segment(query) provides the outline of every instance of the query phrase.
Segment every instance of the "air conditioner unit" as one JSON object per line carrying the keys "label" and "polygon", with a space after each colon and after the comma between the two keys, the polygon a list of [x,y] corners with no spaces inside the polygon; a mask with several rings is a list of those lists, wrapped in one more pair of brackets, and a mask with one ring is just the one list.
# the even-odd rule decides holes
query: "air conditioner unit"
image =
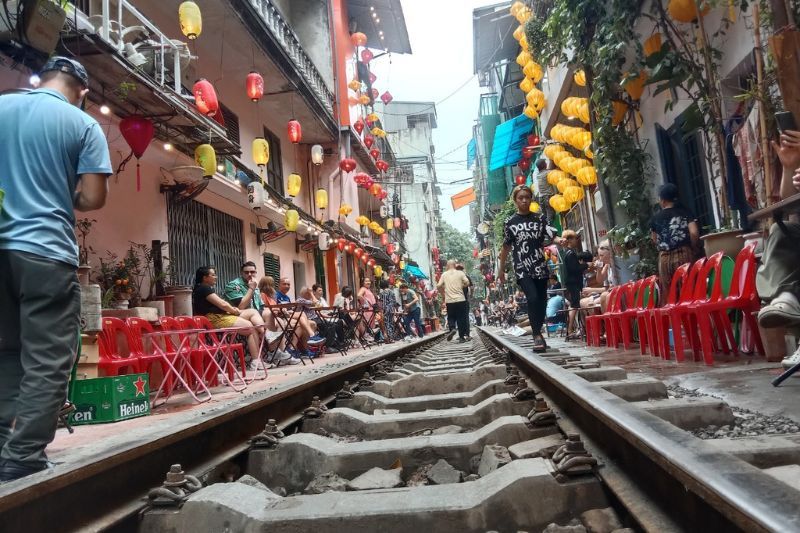
{"label": "air conditioner unit", "polygon": [[[48,55],[54,51],[66,19],[66,12],[58,5],[50,0],[5,0],[3,8],[0,12],[0,42],[19,39],[21,30],[21,36],[24,43]],[[6,18],[6,13],[10,13],[10,18]]]}

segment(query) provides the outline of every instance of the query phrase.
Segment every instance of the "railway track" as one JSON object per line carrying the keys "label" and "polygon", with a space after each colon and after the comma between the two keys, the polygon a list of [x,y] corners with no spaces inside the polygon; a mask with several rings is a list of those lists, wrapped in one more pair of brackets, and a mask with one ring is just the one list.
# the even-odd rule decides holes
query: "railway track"
{"label": "railway track", "polygon": [[[750,442],[738,449],[700,440],[687,431],[708,425],[721,425],[732,416],[730,408],[717,399],[671,399],[661,381],[628,376],[620,367],[604,367],[591,357],[579,358],[558,350],[534,357],[525,338],[505,337],[486,327],[471,344],[450,343],[440,335],[421,343],[383,350],[243,407],[232,408],[154,442],[148,442],[7,494],[0,486],[0,521],[3,531],[30,531],[86,529],[124,531],[340,531],[352,526],[365,531],[543,531],[549,524],[587,526],[590,531],[627,527],[648,531],[800,531],[800,494],[768,471],[800,462],[800,445],[784,444],[782,451]],[[167,484],[144,497],[164,480],[167,469],[176,464]]]}

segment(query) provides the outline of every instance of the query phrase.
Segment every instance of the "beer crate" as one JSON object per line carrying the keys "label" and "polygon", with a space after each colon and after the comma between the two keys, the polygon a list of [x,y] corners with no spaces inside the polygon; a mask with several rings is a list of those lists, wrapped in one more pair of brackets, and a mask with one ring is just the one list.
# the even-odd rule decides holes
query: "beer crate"
{"label": "beer crate", "polygon": [[75,405],[76,409],[70,416],[70,422],[74,425],[104,423],[118,421],[150,414],[148,373],[76,380],[72,385],[70,401]]}

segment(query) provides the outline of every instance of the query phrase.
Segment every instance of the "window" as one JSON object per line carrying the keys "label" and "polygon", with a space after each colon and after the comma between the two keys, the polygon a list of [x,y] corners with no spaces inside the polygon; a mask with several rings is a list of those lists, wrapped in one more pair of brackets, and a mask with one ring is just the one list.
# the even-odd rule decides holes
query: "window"
{"label": "window", "polygon": [[271,276],[275,280],[276,285],[280,278],[280,258],[276,255],[269,253],[264,253],[263,256],[264,271],[266,276]]}
{"label": "window", "polygon": [[269,145],[270,151],[270,157],[266,168],[267,174],[267,184],[281,195],[284,195],[284,190],[281,152],[280,141],[271,131],[264,127],[264,137]]}
{"label": "window", "polygon": [[240,136],[238,116],[234,113],[226,106],[220,103],[220,110],[222,114],[228,139],[238,145],[240,142]]}

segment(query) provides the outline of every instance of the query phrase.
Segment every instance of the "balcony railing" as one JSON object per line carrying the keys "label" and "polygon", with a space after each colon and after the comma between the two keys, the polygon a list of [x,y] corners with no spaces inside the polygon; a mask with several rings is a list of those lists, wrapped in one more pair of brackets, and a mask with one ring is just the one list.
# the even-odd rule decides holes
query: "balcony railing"
{"label": "balcony railing", "polygon": [[285,50],[297,70],[301,74],[308,85],[327,111],[333,116],[335,100],[333,93],[328,89],[322,76],[310,58],[303,49],[297,36],[271,0],[249,0],[250,5],[254,8],[266,25],[272,36]]}

